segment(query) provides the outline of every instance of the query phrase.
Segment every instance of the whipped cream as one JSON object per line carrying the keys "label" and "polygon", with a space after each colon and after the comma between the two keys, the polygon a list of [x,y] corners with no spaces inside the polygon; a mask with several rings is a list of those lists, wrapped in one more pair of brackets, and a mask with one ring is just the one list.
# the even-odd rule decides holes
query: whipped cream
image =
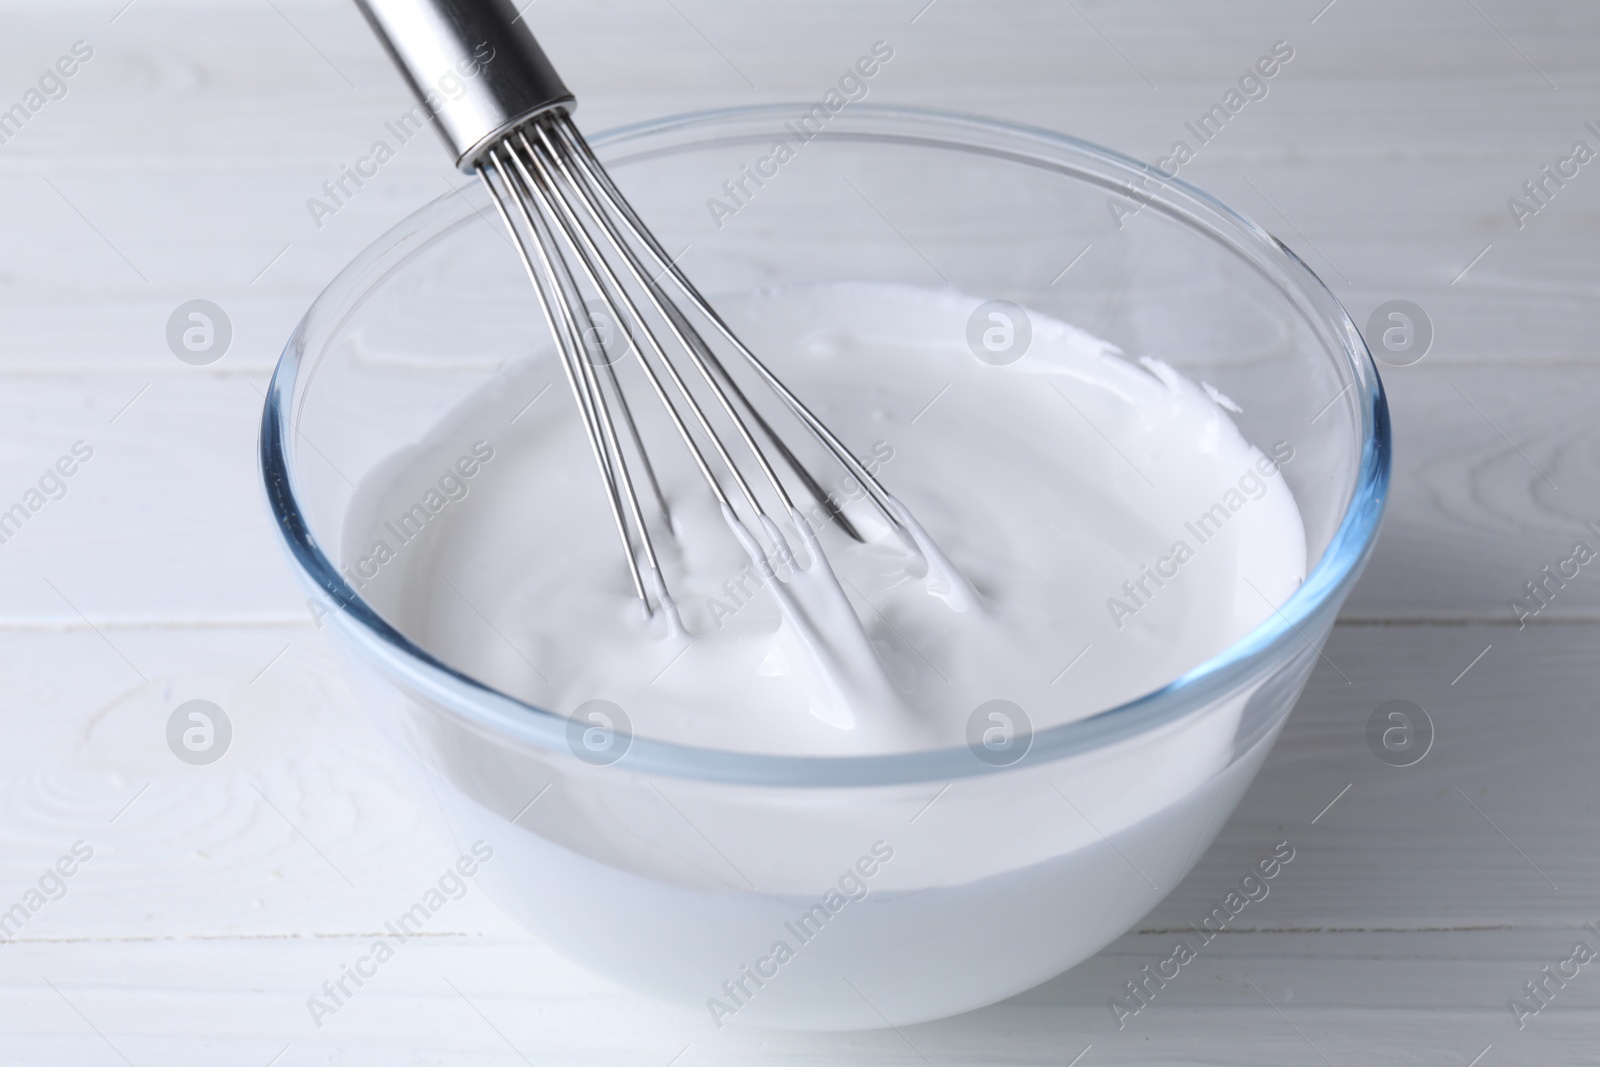
{"label": "whipped cream", "polygon": [[[736,537],[649,397],[634,400],[673,520],[652,527],[683,629],[640,613],[575,407],[549,354],[507,366],[491,386],[462,399],[414,446],[383,464],[360,486],[348,515],[339,559],[361,592],[393,625],[443,661],[509,694],[565,715],[596,699],[623,709],[633,734],[701,747],[776,754],[867,754],[951,747],[969,741],[973,717],[996,700],[1021,710],[1034,731],[1082,718],[1159,688],[1223,650],[1269,616],[1303,581],[1307,549],[1299,510],[1278,469],[1295,455],[1290,441],[1257,448],[1239,433],[1223,395],[1149,356],[1132,362],[1112,344],[1034,312],[1027,352],[1003,366],[974,357],[968,326],[982,301],[958,292],[866,283],[781,288],[717,301],[721,314],[883,482],[904,511],[905,535],[898,534],[839,465],[808,446],[802,457],[865,540],[855,542],[804,496],[787,538],[797,552],[774,556],[764,530]],[[784,431],[790,444],[811,446],[800,430]]]}

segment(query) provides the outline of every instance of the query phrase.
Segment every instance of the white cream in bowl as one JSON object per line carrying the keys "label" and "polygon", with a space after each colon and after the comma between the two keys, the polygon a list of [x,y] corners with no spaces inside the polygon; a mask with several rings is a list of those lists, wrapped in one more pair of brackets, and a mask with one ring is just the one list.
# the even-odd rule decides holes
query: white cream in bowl
{"label": "white cream in bowl", "polygon": [[[1152,358],[1132,363],[1109,344],[1035,313],[1025,355],[1001,366],[975,358],[966,338],[977,300],[951,292],[861,283],[773,291],[720,303],[725,316],[903,502],[959,575],[954,583],[904,549],[841,466],[809,454],[810,465],[868,539],[864,545],[846,538],[811,500],[800,500],[903,709],[869,706],[890,690],[851,692],[844,712],[819,705],[817,672],[785,637],[771,585],[735,540],[651,398],[635,399],[676,528],[654,527],[686,637],[641,620],[575,408],[553,363],[475,396],[428,438],[363,484],[347,526],[344,572],[393,624],[442,660],[507,693],[566,715],[595,699],[623,708],[634,734],[698,747],[767,754],[868,754],[961,746],[976,708],[999,699],[1021,708],[1034,731],[1082,718],[1160,687],[1246,635],[1295,590],[1306,572],[1306,540],[1294,499],[1277,470],[1294,452],[1280,441],[1265,454],[1243,438],[1215,395]],[[951,591],[965,579],[977,598]]]}

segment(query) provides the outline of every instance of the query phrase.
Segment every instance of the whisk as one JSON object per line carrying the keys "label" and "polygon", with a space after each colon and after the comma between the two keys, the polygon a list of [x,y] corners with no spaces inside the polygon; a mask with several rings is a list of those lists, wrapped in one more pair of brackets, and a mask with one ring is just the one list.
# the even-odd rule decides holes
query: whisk
{"label": "whisk", "polygon": [[[771,577],[773,562],[823,562],[818,543],[795,498],[801,491],[825,509],[828,520],[857,542],[865,538],[735,380],[707,337],[732,352],[856,481],[902,544],[919,557],[920,531],[867,467],[741,340],[693,284],[628,203],[570,118],[575,101],[510,0],[356,0],[464,172],[482,179],[528,275],[587,433],[635,591],[647,614],[665,613],[674,632],[683,628],[665,579],[643,498],[657,511],[656,530],[673,531],[668,505],[615,364],[634,353],[647,396],[653,394],[735,535]],[[751,537],[751,523],[765,535],[770,548]]]}

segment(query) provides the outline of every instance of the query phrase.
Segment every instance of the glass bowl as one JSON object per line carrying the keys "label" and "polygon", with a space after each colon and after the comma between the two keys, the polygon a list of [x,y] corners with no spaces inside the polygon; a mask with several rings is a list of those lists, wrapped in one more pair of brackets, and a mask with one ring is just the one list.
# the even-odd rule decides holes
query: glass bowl
{"label": "glass bowl", "polygon": [[697,749],[642,736],[604,735],[600,760],[568,718],[497,691],[419,648],[361,597],[345,519],[363,481],[434,431],[461,399],[553,354],[539,335],[531,290],[480,186],[442,197],[394,228],[343,270],[300,322],[276,370],[264,412],[260,457],[270,506],[295,563],[363,683],[364,705],[414,781],[415,793],[463,848],[489,854],[475,877],[502,909],[565,956],[624,985],[704,1013],[710,1023],[855,1030],[913,1023],[969,1010],[1018,993],[1082,961],[1130,927],[1184,876],[1226,820],[1271,747],[1376,539],[1390,467],[1387,410],[1378,374],[1351,319],[1310,269],[1268,233],[1198,190],[1135,160],[1059,134],[975,118],[850,104],[833,114],[770,106],[696,114],[629,127],[593,139],[597,152],[669,250],[694,248],[685,268],[712,295],[781,284],[853,280],[951,286],[1069,321],[1135,355],[1153,354],[1232,399],[1240,432],[1261,450],[1288,441],[1296,459],[1282,470],[1304,517],[1309,575],[1299,589],[1243,640],[1138,700],[1021,738],[1004,760],[971,748],[859,757],[792,757]]}

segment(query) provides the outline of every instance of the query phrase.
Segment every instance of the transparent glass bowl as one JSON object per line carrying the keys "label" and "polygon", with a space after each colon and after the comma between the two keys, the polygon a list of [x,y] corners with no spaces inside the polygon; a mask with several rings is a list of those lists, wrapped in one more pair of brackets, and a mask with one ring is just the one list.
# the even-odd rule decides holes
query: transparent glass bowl
{"label": "transparent glass bowl", "polygon": [[1238,428],[1259,448],[1290,441],[1296,460],[1282,470],[1304,516],[1310,571],[1302,587],[1253,633],[1159,690],[1083,721],[1038,731],[1021,761],[996,767],[964,749],[854,758],[760,756],[689,748],[638,736],[611,766],[576,758],[566,718],[500,693],[418,648],[363,601],[345,561],[345,522],[357,484],[425,436],[461,400],[521,361],[548,359],[529,287],[479,187],[441,198],[389,232],[334,279],[297,327],[271,383],[260,452],[269,501],[289,550],[365,684],[367,710],[462,849],[481,839],[494,852],[477,879],[504,910],[566,956],[622,984],[706,1013],[712,1023],[835,1029],[875,1028],[946,1016],[1012,996],[1076,964],[1122,933],[1182,878],[1233,810],[1290,711],[1376,538],[1390,466],[1387,409],[1376,370],[1352,321],[1310,269],[1267,233],[1198,190],[1131,159],[1055,133],[954,115],[853,105],[802,131],[793,107],[739,109],[656,121],[594,138],[598,153],[670,251],[693,244],[692,276],[710,294],[785,283],[860,280],[946,285],[1048,314],[1215,386],[1239,405]]}

